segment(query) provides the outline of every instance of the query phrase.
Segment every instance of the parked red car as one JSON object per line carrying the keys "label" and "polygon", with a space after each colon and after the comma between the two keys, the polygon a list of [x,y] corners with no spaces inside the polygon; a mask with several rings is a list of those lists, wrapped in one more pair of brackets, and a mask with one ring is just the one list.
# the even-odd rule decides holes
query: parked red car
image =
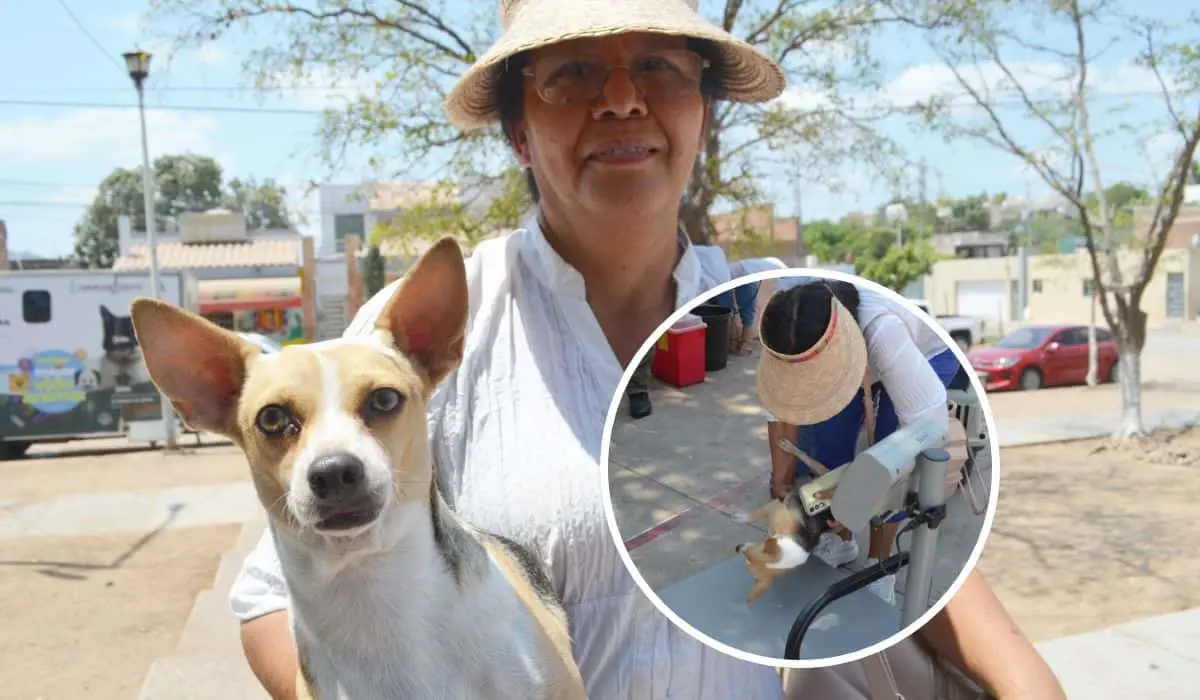
{"label": "parked red car", "polygon": [[[1088,366],[1088,327],[1068,325],[1036,325],[1014,330],[992,345],[978,347],[969,351],[968,357],[973,367],[988,390],[1018,389],[1031,390],[1043,387],[1082,384],[1086,382]],[[1096,327],[1098,379],[1105,382],[1116,380],[1118,355],[1115,342],[1109,330]]]}

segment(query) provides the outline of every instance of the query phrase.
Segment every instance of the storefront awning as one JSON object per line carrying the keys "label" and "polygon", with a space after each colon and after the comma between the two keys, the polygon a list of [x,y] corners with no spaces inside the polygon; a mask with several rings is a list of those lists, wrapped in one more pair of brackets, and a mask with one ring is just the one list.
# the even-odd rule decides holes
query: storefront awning
{"label": "storefront awning", "polygon": [[266,278],[203,280],[198,283],[199,311],[203,313],[214,313],[238,311],[293,308],[302,306],[300,281],[298,277]]}

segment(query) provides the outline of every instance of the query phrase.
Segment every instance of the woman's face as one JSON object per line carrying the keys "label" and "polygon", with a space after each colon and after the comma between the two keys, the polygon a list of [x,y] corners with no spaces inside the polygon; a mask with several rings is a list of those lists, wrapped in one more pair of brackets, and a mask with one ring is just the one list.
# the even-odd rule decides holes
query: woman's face
{"label": "woman's face", "polygon": [[[687,89],[703,68],[699,57],[686,49],[686,39],[647,34],[626,34],[612,37],[577,40],[542,49],[532,54],[524,80],[524,119],[514,126],[514,142],[519,160],[533,172],[545,210],[615,220],[670,210],[675,212],[699,152],[707,110],[698,88]],[[638,89],[635,81],[649,88],[649,96]],[[584,84],[596,86],[594,92],[579,87]]]}

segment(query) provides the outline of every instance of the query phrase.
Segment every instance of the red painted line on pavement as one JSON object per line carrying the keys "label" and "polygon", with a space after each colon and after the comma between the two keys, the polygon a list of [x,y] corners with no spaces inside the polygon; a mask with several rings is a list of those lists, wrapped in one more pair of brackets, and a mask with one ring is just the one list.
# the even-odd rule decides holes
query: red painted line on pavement
{"label": "red painted line on pavement", "polygon": [[698,503],[624,541],[627,550],[631,551],[657,539],[704,513],[710,511],[718,511],[754,489],[762,487],[769,483],[770,474],[763,474],[730,488],[703,502]]}

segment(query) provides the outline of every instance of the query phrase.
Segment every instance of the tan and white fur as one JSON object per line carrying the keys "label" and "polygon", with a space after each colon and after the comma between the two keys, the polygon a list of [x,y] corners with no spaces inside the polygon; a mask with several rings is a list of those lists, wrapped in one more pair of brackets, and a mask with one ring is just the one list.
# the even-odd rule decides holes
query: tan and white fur
{"label": "tan and white fur", "polygon": [[778,577],[804,564],[817,544],[822,533],[829,529],[828,520],[821,515],[809,516],[804,509],[797,491],[791,490],[748,514],[735,515],[733,519],[745,523],[765,522],[767,534],[762,541],[742,543],[736,546],[734,550],[743,555],[745,565],[755,579],[746,599],[747,604],[752,604],[773,585]]}
{"label": "tan and white fur", "polygon": [[535,557],[510,540],[476,530],[449,511],[436,486],[426,423],[426,404],[435,388],[461,361],[468,311],[464,260],[452,238],[434,245],[411,269],[384,309],[371,336],[291,346],[271,356],[194,314],[155,300],[139,299],[132,304],[133,321],[151,377],[189,426],[227,436],[245,452],[258,496],[267,511],[291,599],[291,622],[300,662],[298,697],[319,700],[374,700],[384,698],[419,700],[581,700],[587,697],[572,652],[566,615]]}

